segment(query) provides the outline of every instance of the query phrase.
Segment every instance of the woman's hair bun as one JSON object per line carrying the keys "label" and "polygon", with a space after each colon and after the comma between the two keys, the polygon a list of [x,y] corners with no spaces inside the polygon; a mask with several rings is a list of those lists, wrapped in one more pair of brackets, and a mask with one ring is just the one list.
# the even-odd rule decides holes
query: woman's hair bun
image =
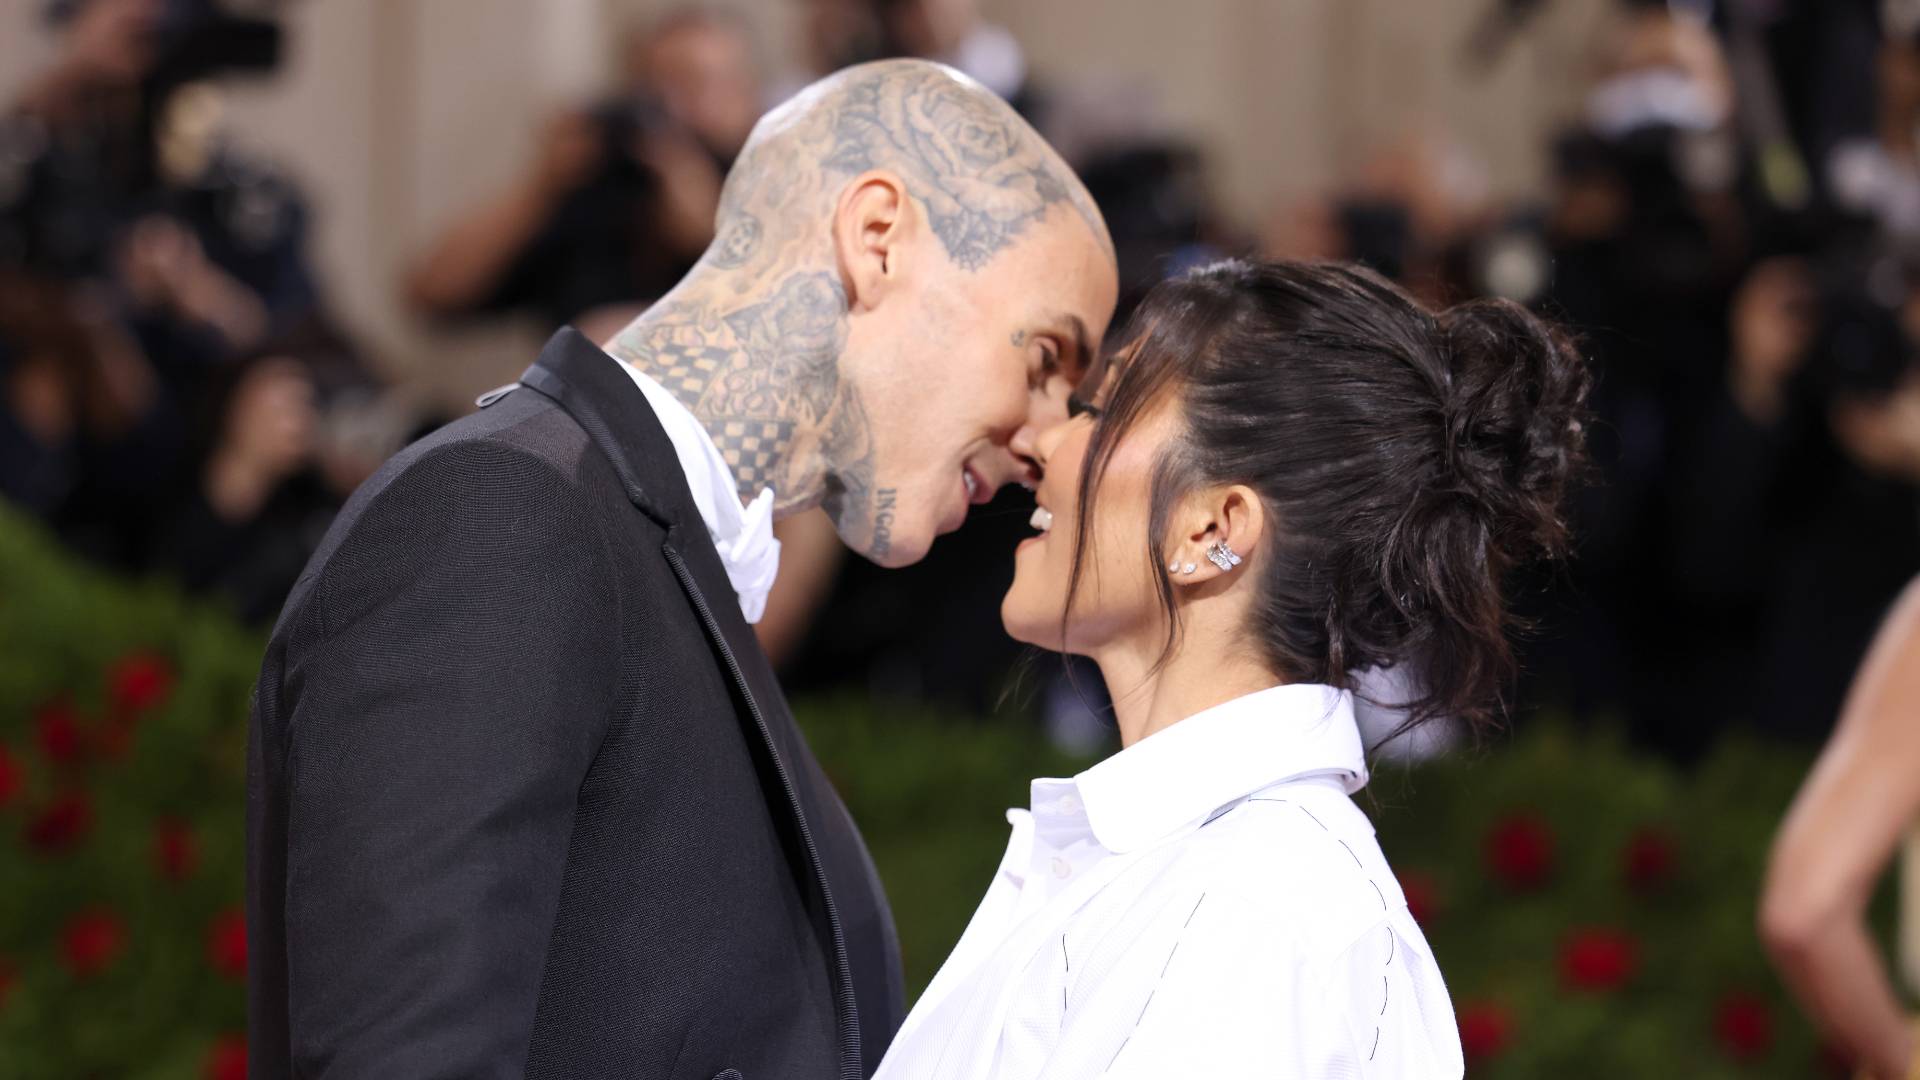
{"label": "woman's hair bun", "polygon": [[1511,560],[1563,555],[1569,538],[1564,512],[1565,497],[1582,470],[1585,459],[1585,404],[1591,381],[1588,367],[1568,335],[1515,302],[1502,299],[1479,299],[1457,305],[1438,315],[1436,337],[1448,380],[1443,401],[1450,466],[1464,490],[1482,505],[1492,544]]}

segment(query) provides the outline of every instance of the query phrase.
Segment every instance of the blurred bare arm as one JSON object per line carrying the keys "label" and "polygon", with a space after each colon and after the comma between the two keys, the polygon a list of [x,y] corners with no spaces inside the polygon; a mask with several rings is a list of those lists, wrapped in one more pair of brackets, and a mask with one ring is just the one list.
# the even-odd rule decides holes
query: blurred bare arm
{"label": "blurred bare arm", "polygon": [[1779,970],[1812,1019],[1876,1076],[1905,1077],[1915,1048],[1908,1022],[1878,950],[1867,931],[1863,917],[1873,889],[1920,806],[1920,583],[1911,584],[1880,632],[1855,683],[1835,733],[1800,792],[1775,841],[1760,913],[1761,935]]}
{"label": "blurred bare arm", "polygon": [[540,155],[534,168],[502,195],[456,220],[407,273],[405,292],[408,305],[423,315],[454,315],[479,305],[502,279],[517,258],[538,237],[559,200],[585,180],[604,155],[601,137],[590,116],[575,111],[553,117],[543,134]]}

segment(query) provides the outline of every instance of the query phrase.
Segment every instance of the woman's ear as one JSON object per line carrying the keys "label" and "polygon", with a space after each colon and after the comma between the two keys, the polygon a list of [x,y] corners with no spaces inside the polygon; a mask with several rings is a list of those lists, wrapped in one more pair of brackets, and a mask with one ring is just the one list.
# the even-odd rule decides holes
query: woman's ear
{"label": "woman's ear", "polygon": [[1226,490],[1217,516],[1219,520],[1218,534],[1208,542],[1222,542],[1244,561],[1257,549],[1264,530],[1264,505],[1257,492],[1244,485],[1236,485]]}
{"label": "woman's ear", "polygon": [[899,175],[886,170],[872,170],[855,178],[843,189],[831,224],[832,240],[850,310],[857,311],[878,305],[903,277],[906,246],[915,228],[914,209]]}
{"label": "woman's ear", "polygon": [[[1264,507],[1257,493],[1246,485],[1232,485],[1197,493],[1189,497],[1175,515],[1174,532],[1178,542],[1168,551],[1169,569],[1178,581],[1199,583],[1229,572],[1250,557],[1257,548],[1264,530]],[[1230,566],[1224,568],[1214,563],[1207,553],[1224,544]],[[1186,571],[1187,566],[1195,567],[1191,574]]]}

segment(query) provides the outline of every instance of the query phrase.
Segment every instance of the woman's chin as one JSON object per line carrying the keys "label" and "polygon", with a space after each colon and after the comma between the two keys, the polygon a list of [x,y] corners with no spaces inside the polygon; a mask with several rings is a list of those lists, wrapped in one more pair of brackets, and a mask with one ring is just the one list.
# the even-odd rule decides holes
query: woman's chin
{"label": "woman's chin", "polygon": [[1009,636],[1020,643],[1047,649],[1056,649],[1056,645],[1048,642],[1049,637],[1056,643],[1060,632],[1057,617],[1049,631],[1043,631],[1028,604],[1020,602],[1018,582],[1003,600],[1001,611],[1003,627]]}

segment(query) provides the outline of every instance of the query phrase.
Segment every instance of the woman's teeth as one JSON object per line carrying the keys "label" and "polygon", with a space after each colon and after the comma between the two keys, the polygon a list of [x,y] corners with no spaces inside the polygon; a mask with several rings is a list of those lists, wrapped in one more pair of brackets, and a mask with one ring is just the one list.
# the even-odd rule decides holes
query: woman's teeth
{"label": "woman's teeth", "polygon": [[1030,525],[1041,533],[1048,532],[1053,522],[1053,514],[1044,507],[1036,507],[1030,518]]}
{"label": "woman's teeth", "polygon": [[963,479],[965,486],[968,501],[971,502],[977,497],[978,489],[978,482],[970,471],[963,471]]}

